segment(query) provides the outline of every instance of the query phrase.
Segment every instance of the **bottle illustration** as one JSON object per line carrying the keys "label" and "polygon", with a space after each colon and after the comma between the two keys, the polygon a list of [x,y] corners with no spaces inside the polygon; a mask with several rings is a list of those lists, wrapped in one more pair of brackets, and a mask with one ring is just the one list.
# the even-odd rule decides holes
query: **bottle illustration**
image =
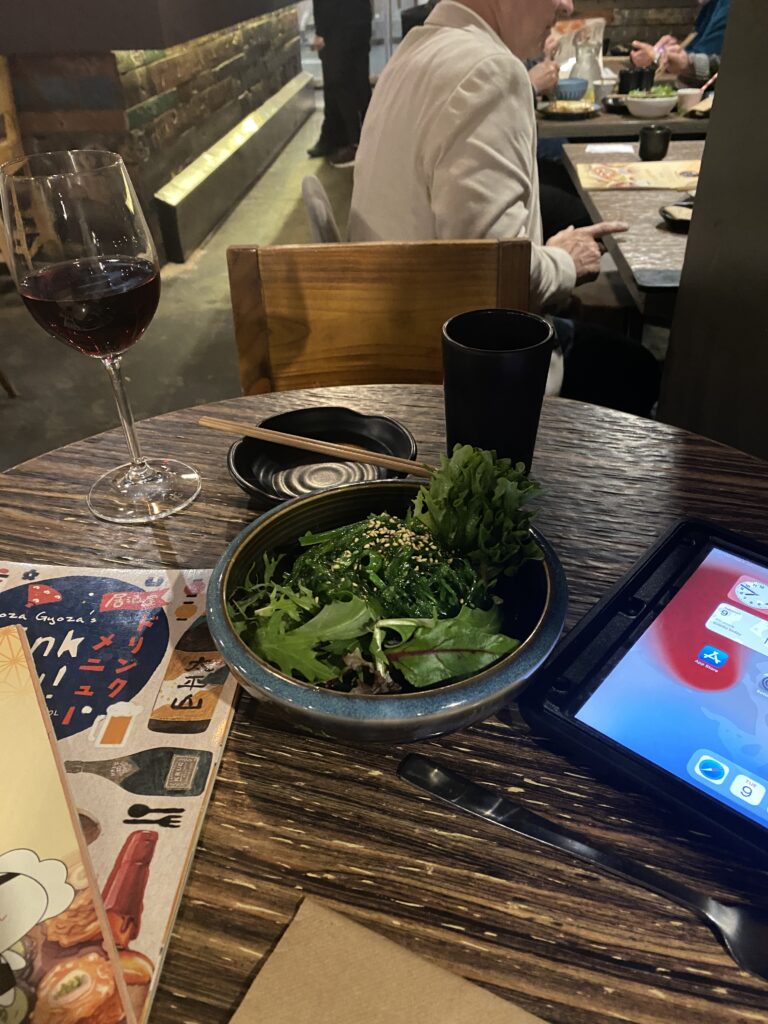
{"label": "bottle illustration", "polygon": [[158,833],[148,830],[136,830],[129,835],[115,861],[102,893],[106,913],[117,948],[123,950],[140,934],[144,895],[149,876],[150,866],[158,839]]}
{"label": "bottle illustration", "polygon": [[210,725],[228,670],[211,637],[205,616],[199,616],[182,635],[173,652],[149,719],[148,728],[156,732],[182,734],[203,733]]}
{"label": "bottle illustration", "polygon": [[106,778],[128,792],[149,796],[199,796],[204,790],[211,766],[212,756],[211,751],[165,747],[150,749],[108,760],[90,761],[74,760],[65,762],[65,770],[69,773],[90,773]]}

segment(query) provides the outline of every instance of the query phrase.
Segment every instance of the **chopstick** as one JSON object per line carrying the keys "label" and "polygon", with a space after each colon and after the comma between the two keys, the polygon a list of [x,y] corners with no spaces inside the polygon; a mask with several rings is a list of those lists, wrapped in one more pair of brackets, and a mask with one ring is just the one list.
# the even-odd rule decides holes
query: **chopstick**
{"label": "chopstick", "polygon": [[198,420],[200,425],[227,433],[250,437],[260,440],[334,457],[341,460],[365,463],[418,477],[430,478],[433,468],[425,464],[375,452],[356,446],[323,441],[268,429],[236,421],[204,416]]}
{"label": "chopstick", "polygon": [[719,72],[716,72],[701,88],[702,99],[708,88],[717,80]]}

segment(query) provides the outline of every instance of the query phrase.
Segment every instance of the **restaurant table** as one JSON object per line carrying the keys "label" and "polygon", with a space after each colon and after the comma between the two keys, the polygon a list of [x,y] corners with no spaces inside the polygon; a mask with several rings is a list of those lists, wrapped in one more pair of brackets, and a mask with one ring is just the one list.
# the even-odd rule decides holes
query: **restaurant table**
{"label": "restaurant table", "polygon": [[[591,190],[581,187],[577,168],[582,163],[637,163],[640,159],[635,145],[633,153],[589,153],[585,144],[573,144],[564,146],[564,164],[594,222],[620,220],[629,224],[628,232],[604,238],[603,242],[615,261],[620,275],[640,312],[647,320],[667,324],[671,322],[681,277],[688,235],[670,230],[659,213],[661,207],[678,202],[686,194],[678,191],[658,189],[629,189]],[[705,143],[693,141],[671,141],[666,160],[701,160]]]}
{"label": "restaurant table", "polygon": [[[686,826],[679,813],[658,800],[597,776],[530,732],[515,713],[509,725],[495,718],[455,734],[405,747],[349,745],[296,732],[243,694],[226,749],[152,1011],[151,1024],[220,1024],[227,1021],[304,896],[308,894],[555,1024],[671,1023],[744,1024],[768,1019],[768,984],[739,970],[705,925],[684,909],[556,852],[438,804],[396,778],[396,765],[413,748],[482,782],[504,790],[529,809],[721,899],[768,903],[768,876],[723,839]],[[146,453],[183,458],[200,469],[203,479],[202,496],[186,511],[146,527],[120,527],[91,519],[84,500],[90,481],[121,458],[123,437],[115,430],[51,452],[0,475],[4,558],[88,566],[211,567],[228,543],[259,511],[228,475],[225,456],[232,439],[197,425],[202,413],[256,423],[266,416],[307,405],[347,406],[361,412],[393,415],[413,430],[421,459],[436,460],[445,447],[441,387],[390,385],[287,392],[237,399],[166,414],[137,425]],[[683,515],[703,516],[765,540],[768,533],[768,473],[764,462],[668,425],[561,399],[548,399],[544,407],[533,469],[542,486],[537,524],[560,555],[570,586],[569,628],[623,575],[659,533]]]}
{"label": "restaurant table", "polygon": [[673,114],[655,121],[637,118],[630,115],[610,113],[604,111],[592,117],[570,120],[563,120],[545,117],[542,113],[537,113],[537,125],[539,139],[562,139],[600,141],[638,140],[641,127],[646,125],[663,123],[677,139],[704,139],[708,130],[709,118],[694,118]]}

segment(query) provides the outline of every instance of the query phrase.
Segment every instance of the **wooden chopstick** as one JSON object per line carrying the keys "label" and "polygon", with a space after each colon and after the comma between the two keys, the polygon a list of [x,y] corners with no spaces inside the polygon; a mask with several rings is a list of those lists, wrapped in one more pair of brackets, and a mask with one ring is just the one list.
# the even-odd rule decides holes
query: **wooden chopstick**
{"label": "wooden chopstick", "polygon": [[425,464],[375,452],[356,446],[323,441],[259,427],[245,423],[213,417],[203,416],[198,421],[200,425],[232,434],[251,437],[260,440],[334,457],[341,460],[365,463],[407,474],[426,478],[431,476],[433,468]]}

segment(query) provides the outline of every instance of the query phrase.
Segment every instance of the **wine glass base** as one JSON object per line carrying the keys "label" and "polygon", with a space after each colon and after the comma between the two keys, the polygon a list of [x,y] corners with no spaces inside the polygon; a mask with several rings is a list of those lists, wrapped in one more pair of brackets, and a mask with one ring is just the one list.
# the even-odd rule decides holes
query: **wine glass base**
{"label": "wine glass base", "polygon": [[101,476],[91,488],[87,500],[90,511],[98,518],[110,522],[124,524],[146,524],[166,517],[187,507],[197,496],[201,489],[201,479],[196,470],[179,461],[168,459],[146,459],[139,470],[131,464],[122,465]]}

